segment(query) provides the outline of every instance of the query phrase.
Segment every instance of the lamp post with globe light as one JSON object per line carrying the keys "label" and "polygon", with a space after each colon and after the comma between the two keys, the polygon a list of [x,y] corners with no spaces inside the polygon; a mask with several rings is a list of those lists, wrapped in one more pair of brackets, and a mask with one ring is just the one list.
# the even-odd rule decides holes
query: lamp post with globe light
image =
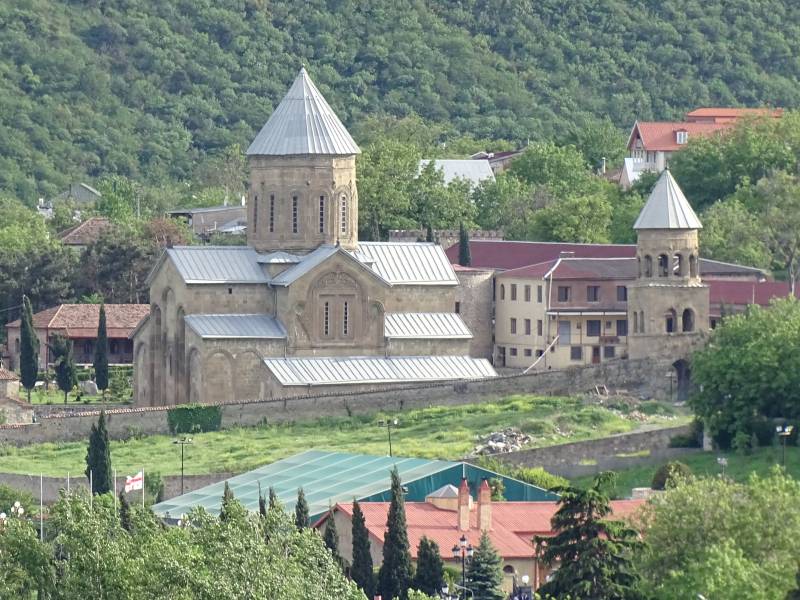
{"label": "lamp post with globe light", "polygon": [[776,426],[776,432],[779,437],[782,438],[782,467],[786,468],[785,467],[786,455],[786,446],[787,440],[791,435],[794,429],[794,427],[790,425],[786,425],[782,426]]}
{"label": "lamp post with globe light", "polygon": [[466,587],[466,562],[467,558],[472,558],[474,551],[472,545],[468,543],[466,536],[462,534],[459,540],[459,543],[453,546],[452,551],[454,559],[461,559],[462,573],[462,583],[460,587],[464,590],[468,591]]}

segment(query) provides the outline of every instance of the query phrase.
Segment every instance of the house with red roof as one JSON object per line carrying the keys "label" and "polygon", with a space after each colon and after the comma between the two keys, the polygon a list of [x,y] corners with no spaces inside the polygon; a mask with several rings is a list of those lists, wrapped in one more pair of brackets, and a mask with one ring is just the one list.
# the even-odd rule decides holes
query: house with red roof
{"label": "house with red roof", "polygon": [[[548,576],[548,568],[535,559],[536,551],[533,537],[553,535],[551,521],[559,506],[556,501],[544,502],[492,501],[490,488],[486,480],[481,483],[474,502],[467,481],[463,480],[459,488],[448,485],[428,495],[423,502],[406,502],[405,507],[408,535],[412,559],[416,563],[418,545],[423,536],[436,542],[445,565],[460,569],[460,558],[454,558],[453,547],[459,545],[462,535],[472,547],[477,545],[483,531],[488,532],[491,541],[502,559],[503,589],[509,591],[527,581],[534,591]],[[384,539],[390,502],[361,502],[360,506],[365,518],[373,564],[377,566],[382,563]],[[352,563],[352,522],[353,508],[351,503],[339,503],[332,509],[339,538],[339,552],[347,564]],[[619,500],[611,502],[612,518],[623,519],[630,517],[644,504],[644,500]],[[327,514],[314,525],[324,531]]]}
{"label": "house with red roof", "polygon": [[[39,360],[41,370],[52,363],[47,343],[53,335],[62,335],[73,342],[73,353],[76,364],[92,364],[99,320],[99,304],[61,304],[38,312],[33,315],[33,323],[40,345]],[[133,364],[133,344],[129,336],[139,324],[149,313],[149,304],[105,304],[107,336],[109,343],[109,364]],[[10,368],[17,368],[19,364],[21,321],[18,319],[6,325]]]}

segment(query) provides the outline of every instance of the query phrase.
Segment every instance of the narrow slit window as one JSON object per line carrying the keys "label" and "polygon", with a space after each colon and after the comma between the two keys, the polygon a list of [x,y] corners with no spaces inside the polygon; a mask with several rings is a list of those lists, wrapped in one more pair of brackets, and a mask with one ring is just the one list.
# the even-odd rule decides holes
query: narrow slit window
{"label": "narrow slit window", "polygon": [[340,234],[347,234],[347,216],[348,214],[347,199],[345,195],[342,195],[340,205]]}
{"label": "narrow slit window", "polygon": [[346,300],[343,305],[343,335],[348,337],[349,333],[349,304]]}
{"label": "narrow slit window", "polygon": [[275,220],[275,196],[270,194],[269,218],[269,232],[272,233],[274,232]]}
{"label": "narrow slit window", "polygon": [[258,195],[254,195],[253,212],[253,232],[258,232]]}
{"label": "narrow slit window", "polygon": [[299,222],[298,221],[298,197],[293,195],[292,202],[292,232],[296,234],[298,231]]}
{"label": "narrow slit window", "polygon": [[324,233],[325,227],[325,196],[321,195],[319,198],[319,233]]}
{"label": "narrow slit window", "polygon": [[325,301],[323,309],[323,332],[325,337],[329,336],[330,332],[330,307],[329,302]]}

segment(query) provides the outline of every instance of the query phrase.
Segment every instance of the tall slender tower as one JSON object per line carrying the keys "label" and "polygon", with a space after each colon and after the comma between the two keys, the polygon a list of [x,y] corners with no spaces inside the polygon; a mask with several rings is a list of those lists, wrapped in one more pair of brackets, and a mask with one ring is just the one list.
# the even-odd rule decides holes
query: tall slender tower
{"label": "tall slender tower", "polygon": [[309,77],[303,67],[289,90],[247,150],[250,178],[248,197],[248,244],[259,251],[282,250],[297,253],[308,253],[323,244],[339,244],[348,249],[355,249],[358,241],[358,199],[356,185],[355,159],[360,150],[348,132]]}
{"label": "tall slender tower", "polygon": [[658,179],[634,226],[638,235],[637,248],[638,276],[628,291],[629,352],[630,358],[666,358],[679,359],[686,356],[702,339],[709,326],[709,289],[701,282],[698,233],[702,225],[668,168]]}

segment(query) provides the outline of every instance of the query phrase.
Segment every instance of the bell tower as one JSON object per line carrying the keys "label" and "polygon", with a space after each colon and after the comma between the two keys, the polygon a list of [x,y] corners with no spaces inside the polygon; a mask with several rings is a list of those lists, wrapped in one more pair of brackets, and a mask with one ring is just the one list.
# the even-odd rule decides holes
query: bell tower
{"label": "bell tower", "polygon": [[303,67],[285,96],[246,151],[250,173],[250,182],[247,200],[248,229],[247,234],[248,244],[258,251],[282,250],[300,254],[308,253],[321,245],[339,243],[346,249],[355,249],[358,241],[358,202],[355,160],[360,150],[348,132],[309,77]]}
{"label": "bell tower", "polygon": [[629,357],[634,358],[660,358],[679,359],[686,356],[701,342],[709,324],[709,289],[701,281],[698,234],[702,225],[669,170],[665,169],[657,181],[634,226],[638,236],[637,247],[638,276],[635,282],[628,287]]}

